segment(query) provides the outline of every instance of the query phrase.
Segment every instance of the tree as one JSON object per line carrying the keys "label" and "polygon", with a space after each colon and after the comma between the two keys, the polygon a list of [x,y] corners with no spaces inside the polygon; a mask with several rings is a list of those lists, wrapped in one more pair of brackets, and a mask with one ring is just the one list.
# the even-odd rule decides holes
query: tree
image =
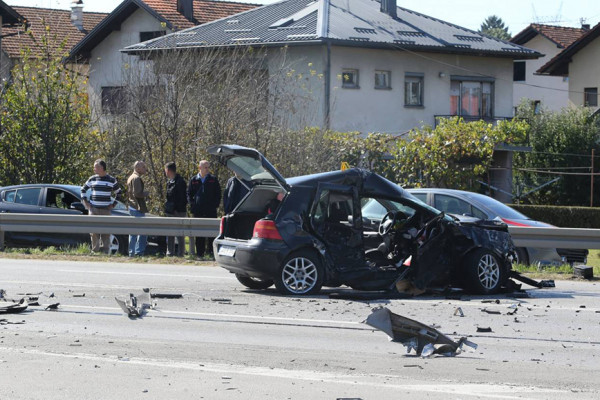
{"label": "tree", "polygon": [[[529,135],[530,139],[531,152],[517,153],[514,160],[515,178],[517,185],[522,187],[521,192],[538,187],[560,176],[559,181],[536,192],[523,199],[526,203],[556,205],[589,206],[591,185],[589,174],[591,170],[591,150],[595,150],[596,155],[600,155],[600,118],[594,115],[592,109],[581,107],[571,107],[556,113],[542,109],[537,115],[531,103],[525,101],[519,106],[517,115],[529,121],[531,128]],[[600,185],[596,181],[594,201],[600,201]],[[595,163],[597,167],[600,163],[597,158]]]}
{"label": "tree", "polygon": [[476,190],[479,185],[475,182],[487,173],[491,165],[495,147],[500,143],[518,141],[523,137],[528,127],[525,122],[517,120],[508,122],[504,121],[495,126],[484,121],[466,122],[461,118],[441,119],[437,128],[428,127],[412,131],[407,139],[399,140],[392,152],[394,159],[394,169],[397,181],[406,186],[427,187],[436,187],[469,190]]}
{"label": "tree", "polygon": [[0,129],[0,182],[7,184],[36,183],[80,183],[90,171],[90,159],[95,147],[95,135],[89,131],[89,114],[84,77],[63,63],[63,58],[66,54],[64,41],[55,49],[51,32],[47,30],[42,37],[35,38],[38,47],[35,57],[30,49],[23,50],[21,57],[12,72],[12,81],[4,87],[1,100]]}
{"label": "tree", "polygon": [[481,25],[479,32],[480,33],[503,40],[509,40],[513,36],[509,33],[508,29],[503,20],[495,15],[487,17]]}

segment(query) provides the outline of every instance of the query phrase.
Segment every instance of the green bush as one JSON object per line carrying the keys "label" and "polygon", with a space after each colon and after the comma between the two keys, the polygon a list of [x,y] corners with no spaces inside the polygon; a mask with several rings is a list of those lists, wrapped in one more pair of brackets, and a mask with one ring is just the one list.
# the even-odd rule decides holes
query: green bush
{"label": "green bush", "polygon": [[511,205],[511,207],[534,220],[545,222],[559,227],[576,228],[589,228],[596,229],[600,228],[600,208],[580,207],[558,206],[532,205]]}

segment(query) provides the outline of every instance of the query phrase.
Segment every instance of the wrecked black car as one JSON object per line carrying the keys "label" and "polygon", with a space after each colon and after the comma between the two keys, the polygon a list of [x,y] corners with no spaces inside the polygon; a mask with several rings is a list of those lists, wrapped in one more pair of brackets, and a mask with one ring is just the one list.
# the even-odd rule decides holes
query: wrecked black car
{"label": "wrecked black car", "polygon": [[358,290],[397,290],[417,293],[429,287],[459,286],[475,293],[488,294],[498,292],[508,280],[514,248],[506,225],[500,222],[471,219],[460,221],[423,203],[395,184],[374,173],[361,169],[352,169],[284,179],[274,167],[256,150],[233,145],[219,145],[208,148],[208,152],[233,171],[244,182],[252,184],[248,193],[232,212],[222,218],[220,233],[214,243],[214,253],[218,264],[233,273],[242,284],[253,289],[265,289],[274,284],[281,293],[297,295],[315,294],[324,286],[335,287],[345,285]]}

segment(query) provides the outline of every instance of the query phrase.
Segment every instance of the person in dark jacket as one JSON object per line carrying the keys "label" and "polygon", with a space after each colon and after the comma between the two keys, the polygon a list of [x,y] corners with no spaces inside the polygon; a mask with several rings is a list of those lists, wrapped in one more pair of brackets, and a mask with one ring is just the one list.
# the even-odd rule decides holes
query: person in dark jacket
{"label": "person in dark jacket", "polygon": [[[210,163],[206,160],[201,160],[198,167],[199,173],[191,177],[188,184],[187,195],[193,217],[196,218],[217,218],[217,209],[220,203],[221,197],[221,189],[217,178],[213,175],[209,173],[210,167]],[[214,237],[207,240],[203,237],[197,237],[195,241],[197,257],[204,257],[205,251],[209,254],[213,254],[213,245]]]}
{"label": "person in dark jacket", "polygon": [[236,173],[234,177],[232,177],[228,180],[224,191],[223,198],[224,211],[226,215],[234,210],[234,209],[239,203],[246,195],[249,191],[252,184],[250,182],[242,180]]}
{"label": "person in dark jacket", "polygon": [[[167,178],[166,191],[166,199],[164,211],[167,217],[176,217],[183,218],[187,217],[187,185],[185,181],[176,171],[176,165],[174,162],[170,162],[165,165],[165,174]],[[185,255],[185,236],[178,236],[177,241],[178,245],[177,249],[176,256],[181,257]],[[174,256],[175,237],[167,237],[167,256]]]}

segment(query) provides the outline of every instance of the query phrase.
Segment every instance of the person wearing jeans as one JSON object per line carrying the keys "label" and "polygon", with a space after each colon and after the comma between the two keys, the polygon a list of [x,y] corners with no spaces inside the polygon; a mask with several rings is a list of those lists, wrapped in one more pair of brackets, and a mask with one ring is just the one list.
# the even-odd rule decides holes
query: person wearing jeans
{"label": "person wearing jeans", "polygon": [[[134,165],[134,171],[128,179],[127,183],[128,191],[128,206],[130,215],[134,217],[144,217],[148,211],[146,203],[146,199],[150,194],[144,190],[144,183],[141,177],[148,172],[146,165],[143,161],[136,161]],[[143,256],[147,245],[147,236],[143,235],[129,235],[129,256]]]}

